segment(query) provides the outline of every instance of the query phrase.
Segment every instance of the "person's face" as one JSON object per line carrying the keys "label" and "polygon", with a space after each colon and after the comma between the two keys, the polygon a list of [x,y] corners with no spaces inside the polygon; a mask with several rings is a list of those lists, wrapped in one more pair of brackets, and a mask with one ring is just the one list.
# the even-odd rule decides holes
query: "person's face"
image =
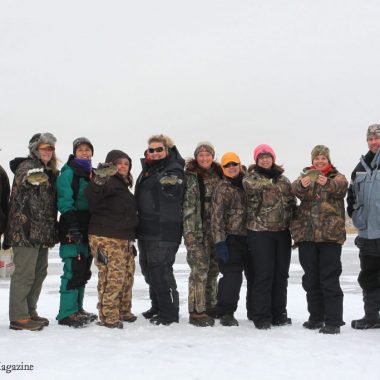
{"label": "person's face", "polygon": [[273,163],[273,157],[269,154],[260,154],[258,160],[257,165],[265,169],[269,169],[272,167]]}
{"label": "person's face", "polygon": [[380,146],[380,137],[378,136],[369,136],[367,139],[367,141],[368,147],[371,152],[376,154]]}
{"label": "person's face", "polygon": [[207,170],[210,169],[213,161],[213,157],[212,154],[207,151],[203,150],[201,150],[198,154],[196,158],[196,160],[199,166],[202,168]]}
{"label": "person's face", "polygon": [[47,164],[51,159],[55,150],[55,148],[47,144],[42,144],[38,147],[38,151],[40,156],[41,161],[45,164]]}
{"label": "person's face", "polygon": [[130,167],[129,160],[126,158],[121,158],[117,160],[116,165],[117,171],[120,175],[125,176],[127,176],[129,172]]}
{"label": "person's face", "polygon": [[321,171],[326,168],[329,164],[328,158],[326,156],[322,155],[319,155],[315,157],[312,162],[314,166],[317,170]]}
{"label": "person's face", "polygon": [[241,165],[237,163],[233,162],[230,162],[223,166],[226,175],[231,178],[236,178],[240,173],[241,169]]}
{"label": "person's face", "polygon": [[151,160],[159,160],[163,159],[167,156],[167,152],[164,146],[161,142],[153,142],[149,144],[148,151],[148,158]]}
{"label": "person's face", "polygon": [[75,153],[75,157],[79,159],[90,160],[92,157],[92,151],[90,147],[86,144],[80,144],[76,149]]}

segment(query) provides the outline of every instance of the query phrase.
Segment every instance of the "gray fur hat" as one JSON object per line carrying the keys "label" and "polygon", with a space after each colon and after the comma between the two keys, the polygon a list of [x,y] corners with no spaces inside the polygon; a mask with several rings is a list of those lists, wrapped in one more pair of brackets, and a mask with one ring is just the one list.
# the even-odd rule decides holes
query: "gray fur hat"
{"label": "gray fur hat", "polygon": [[56,141],[56,139],[54,135],[48,132],[44,133],[37,133],[33,135],[29,142],[29,146],[28,146],[30,153],[32,153],[36,154],[38,146],[42,144],[47,144],[53,147],[55,147]]}
{"label": "gray fur hat", "polygon": [[368,127],[367,134],[367,138],[371,136],[373,136],[380,137],[380,124],[373,124]]}

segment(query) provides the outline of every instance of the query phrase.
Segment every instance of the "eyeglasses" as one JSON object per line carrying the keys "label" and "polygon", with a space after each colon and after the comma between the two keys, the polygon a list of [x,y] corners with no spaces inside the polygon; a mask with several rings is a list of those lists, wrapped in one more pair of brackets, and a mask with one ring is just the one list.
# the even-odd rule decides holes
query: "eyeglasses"
{"label": "eyeglasses", "polygon": [[55,148],[50,146],[48,147],[38,148],[39,151],[50,152],[54,152],[55,150]]}
{"label": "eyeglasses", "polygon": [[234,162],[230,162],[228,163],[222,167],[226,169],[227,168],[235,167],[239,165],[238,163]]}
{"label": "eyeglasses", "polygon": [[164,151],[164,147],[158,147],[156,148],[148,148],[148,152],[152,154],[153,153],[155,152],[160,153]]}

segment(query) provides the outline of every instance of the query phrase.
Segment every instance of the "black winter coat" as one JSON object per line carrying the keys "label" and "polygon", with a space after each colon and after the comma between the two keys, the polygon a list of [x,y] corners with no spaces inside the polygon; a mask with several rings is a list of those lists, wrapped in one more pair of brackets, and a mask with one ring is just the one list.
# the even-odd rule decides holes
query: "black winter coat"
{"label": "black winter coat", "polygon": [[8,216],[9,210],[10,185],[8,176],[4,169],[0,165],[0,203],[1,201],[0,210],[0,236],[4,233]]}
{"label": "black winter coat", "polygon": [[177,149],[174,147],[169,150],[169,154],[165,159],[147,164],[144,160],[143,165],[143,169],[137,180],[135,191],[138,206],[139,222],[137,237],[142,240],[169,242],[180,243],[182,235],[182,206],[184,190],[184,161]]}
{"label": "black winter coat", "polygon": [[104,185],[98,185],[92,180],[84,191],[84,193],[89,203],[90,218],[88,234],[112,238],[130,240],[134,240],[135,236],[135,232],[138,222],[136,201],[133,195],[130,191],[128,185],[122,177],[116,174],[108,179]]}

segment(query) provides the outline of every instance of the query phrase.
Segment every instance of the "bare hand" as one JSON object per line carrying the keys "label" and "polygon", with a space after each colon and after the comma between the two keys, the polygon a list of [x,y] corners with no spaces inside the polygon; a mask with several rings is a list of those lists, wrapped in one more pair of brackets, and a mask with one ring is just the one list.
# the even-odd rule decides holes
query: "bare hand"
{"label": "bare hand", "polygon": [[302,177],[300,181],[301,181],[302,187],[306,188],[310,186],[311,182],[311,178],[308,176],[304,176],[306,177]]}
{"label": "bare hand", "polygon": [[320,185],[322,186],[326,185],[327,181],[327,177],[323,176],[324,175],[319,175],[316,182]]}

